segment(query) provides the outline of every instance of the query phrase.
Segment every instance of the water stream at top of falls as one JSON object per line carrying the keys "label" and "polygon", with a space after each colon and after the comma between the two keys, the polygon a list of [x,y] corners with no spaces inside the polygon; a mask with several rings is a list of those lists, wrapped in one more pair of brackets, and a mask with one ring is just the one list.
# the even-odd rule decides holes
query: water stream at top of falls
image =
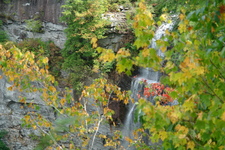
{"label": "water stream at top of falls", "polygon": [[[135,101],[136,102],[139,98],[139,96],[144,97],[143,92],[145,85],[140,81],[145,81],[148,85],[159,82],[160,76],[161,76],[159,71],[154,71],[153,69],[149,68],[140,68],[140,74],[135,78],[133,78],[131,85],[131,91],[132,95],[131,96]],[[133,139],[133,131],[139,127],[140,127],[140,123],[134,123],[134,111],[137,103],[130,103],[129,106],[128,111],[122,132],[123,136],[128,138]],[[160,39],[165,35],[165,31],[167,30],[171,30],[173,28],[174,24],[174,22],[170,22],[172,23],[164,23],[160,26],[158,28],[155,33],[153,40],[152,38],[151,44],[149,47],[153,48],[157,50],[157,55],[161,57],[164,57],[164,53],[159,49],[157,49],[156,41]],[[135,148],[131,146],[129,146],[129,144],[127,141],[123,140],[122,145],[124,149],[129,150],[135,150]],[[152,97],[145,97],[148,100],[154,104],[154,101]]]}

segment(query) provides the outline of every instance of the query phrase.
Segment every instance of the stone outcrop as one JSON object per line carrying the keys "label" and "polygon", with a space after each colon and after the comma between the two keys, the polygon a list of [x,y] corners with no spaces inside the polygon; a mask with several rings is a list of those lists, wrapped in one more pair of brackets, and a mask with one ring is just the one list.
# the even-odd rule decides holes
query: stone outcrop
{"label": "stone outcrop", "polygon": [[[57,115],[53,108],[49,106],[47,106],[41,98],[41,92],[29,93],[16,91],[16,90],[12,91],[7,89],[13,84],[8,82],[6,78],[0,70],[0,77],[1,75],[0,84],[0,131],[7,131],[7,134],[3,140],[10,149],[11,150],[33,150],[39,142],[31,137],[41,137],[41,133],[39,129],[35,130],[32,128],[27,128],[22,126],[22,120],[27,113],[31,112],[36,112],[42,115],[43,117],[52,122],[55,123],[59,120],[64,119],[64,116]],[[87,147],[85,148],[82,147],[82,140],[78,136],[73,139],[73,142],[81,149],[90,149],[90,146],[94,150],[104,149],[107,150],[111,148],[104,147],[104,143],[103,139],[98,137],[94,137],[94,132],[90,136],[90,141]],[[104,121],[102,121],[98,130],[97,135],[102,134],[102,135],[111,136],[112,134],[110,130],[109,124]],[[94,111],[99,111],[101,108],[92,106],[95,105],[95,100],[89,98],[86,105],[88,113],[92,113]],[[28,107],[29,103],[36,104],[41,108],[37,110],[30,107]],[[26,104],[19,102],[19,96],[26,97]],[[65,141],[65,146],[68,146],[70,141]],[[36,83],[30,83],[37,86],[39,85]],[[93,139],[94,139],[94,144],[91,146]]]}
{"label": "stone outcrop", "polygon": [[[64,4],[64,0],[12,0],[7,3],[4,1],[0,1],[0,18],[4,23],[3,28],[6,32],[8,35],[10,40],[17,42],[24,40],[26,38],[39,38],[43,40],[44,41],[53,41],[58,47],[63,48],[66,38],[64,31],[66,27],[61,21],[60,23],[60,18],[62,15],[62,10],[61,6]],[[30,19],[39,20],[42,26],[41,31],[43,32],[39,33],[29,31],[25,22],[25,21]]]}
{"label": "stone outcrop", "polygon": [[[66,38],[64,31],[66,25],[60,22],[60,18],[62,10],[61,6],[64,2],[64,0],[10,0],[10,3],[5,3],[5,1],[0,1],[0,18],[4,23],[3,28],[6,32],[11,40],[17,42],[21,41],[27,38],[39,38],[45,41],[52,41],[61,48],[63,48]],[[22,95],[27,98],[27,103],[35,101],[40,107],[39,113],[50,120],[54,121],[58,118],[51,107],[46,106],[40,97],[40,93],[27,93],[15,91],[11,91],[7,89],[11,85],[4,77],[0,79],[0,130],[6,130],[8,133],[4,140],[11,150],[32,150],[36,146],[37,142],[30,137],[30,135],[38,136],[42,135],[36,130],[21,127],[22,122],[21,120],[28,112],[33,111],[31,108],[27,107],[22,103],[19,102],[18,96]],[[113,23],[108,28],[107,38],[99,40],[99,46],[117,51],[127,43],[133,40],[132,34],[127,30],[125,13],[120,12],[116,13],[109,13],[103,16],[105,18],[111,21]],[[42,33],[32,32],[29,30],[25,21],[30,19],[41,20],[41,26]],[[110,137],[111,135],[109,124],[102,122],[99,130],[97,134],[102,134]],[[100,138],[96,138],[93,148],[94,150],[103,149],[108,149],[103,146],[104,141]],[[98,108],[93,108],[94,100],[90,100],[87,105],[88,112],[94,111]],[[119,106],[119,104],[115,104],[112,109]],[[115,112],[121,113],[121,109],[117,111],[115,108]],[[116,114],[115,119],[118,119],[118,114]],[[2,75],[1,71],[0,75]],[[123,85],[127,85],[127,83]]]}
{"label": "stone outcrop", "polygon": [[39,38],[44,41],[53,41],[58,47],[63,48],[66,40],[66,36],[64,32],[65,27],[61,25],[54,24],[50,22],[44,22],[42,23],[42,27],[43,33],[38,33],[29,31],[27,28],[26,23],[22,22],[18,22],[12,21],[5,24],[3,25],[3,29],[5,30],[8,35],[10,40],[13,41],[18,42],[23,40],[27,38]]}
{"label": "stone outcrop", "polygon": [[116,52],[122,47],[124,47],[126,43],[131,43],[134,37],[131,31],[126,22],[126,13],[124,12],[110,12],[103,15],[103,19],[109,20],[111,23],[111,25],[107,27],[108,29],[106,35],[107,33],[107,38],[101,39],[99,41],[99,46],[109,49],[111,49],[115,51]]}
{"label": "stone outcrop", "polygon": [[39,19],[44,22],[50,22],[54,24],[61,24],[60,22],[60,18],[62,10],[62,8],[61,7],[64,2],[64,0],[7,0],[3,0],[1,1],[0,2],[0,16],[6,18],[10,20],[18,21],[18,22],[26,20],[36,18],[34,19]]}
{"label": "stone outcrop", "polygon": [[22,118],[29,112],[33,111],[37,111],[24,105],[24,103],[19,102],[19,98],[17,97],[22,96],[27,97],[27,104],[31,103],[31,102],[39,105],[41,109],[37,112],[41,114],[50,120],[55,120],[55,116],[56,117],[52,108],[45,105],[43,101],[42,101],[40,97],[40,93],[28,93],[8,90],[8,89],[12,84],[8,82],[6,78],[2,76],[2,72],[0,72],[1,77],[0,82],[0,131],[3,130],[7,131],[7,135],[4,140],[9,148],[11,149],[9,150],[30,150],[34,149],[34,148],[37,143],[38,142],[34,140],[29,136],[32,135],[37,136],[41,136],[40,132],[37,131],[39,130],[30,129],[21,127],[22,122]]}

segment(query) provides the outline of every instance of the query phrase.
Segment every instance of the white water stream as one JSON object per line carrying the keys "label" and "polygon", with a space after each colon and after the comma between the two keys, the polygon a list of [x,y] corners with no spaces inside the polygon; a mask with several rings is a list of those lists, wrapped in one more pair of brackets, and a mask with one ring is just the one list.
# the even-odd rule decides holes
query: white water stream
{"label": "white water stream", "polygon": [[[143,93],[144,87],[145,85],[140,81],[144,81],[148,84],[156,83],[159,82],[160,74],[160,72],[159,71],[155,71],[150,68],[140,68],[140,72],[139,76],[133,79],[131,86],[131,90],[132,94],[131,96],[135,101],[135,103],[130,103],[129,106],[128,113],[125,121],[123,130],[122,131],[123,136],[128,138],[133,139],[133,131],[139,127],[140,125],[140,123],[135,123],[134,120],[134,112],[137,100],[138,100],[139,95],[142,97],[144,97]],[[165,35],[165,31],[167,30],[171,30],[173,28],[174,24],[173,22],[171,23],[164,23],[156,30],[154,38],[152,40],[150,47],[156,49],[157,51],[158,56],[163,57],[164,57],[164,53],[162,53],[160,49],[157,49],[156,41],[160,39]],[[124,149],[129,150],[135,150],[135,148],[131,146],[131,148],[126,140],[123,140],[122,145]],[[147,97],[145,98],[154,104],[154,101],[152,97],[147,98]]]}

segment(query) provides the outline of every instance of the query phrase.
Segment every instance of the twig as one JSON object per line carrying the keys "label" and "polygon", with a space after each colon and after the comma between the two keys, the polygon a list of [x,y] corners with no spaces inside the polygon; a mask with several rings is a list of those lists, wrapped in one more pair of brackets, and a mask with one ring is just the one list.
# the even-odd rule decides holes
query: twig
{"label": "twig", "polygon": [[99,129],[101,123],[103,119],[103,114],[102,116],[101,114],[100,119],[98,123],[97,128],[93,137],[93,138],[90,150],[92,150],[96,136]]}
{"label": "twig", "polygon": [[[87,107],[86,106],[87,104],[87,100],[85,100],[84,105],[83,104],[85,112],[87,112]],[[88,132],[88,128],[87,119],[85,119],[86,132]]]}
{"label": "twig", "polygon": [[224,80],[225,78],[218,68],[216,66],[212,61],[210,58],[210,61],[212,64],[218,71],[220,75]]}
{"label": "twig", "polygon": [[53,137],[51,133],[48,133],[39,126],[37,121],[31,116],[30,115],[31,118],[39,129],[45,134],[49,136],[50,136],[50,137],[57,146],[61,149],[63,149],[57,142],[54,137]]}
{"label": "twig", "polygon": [[213,90],[208,84],[202,76],[202,79],[204,83],[210,90],[221,102],[224,102]]}

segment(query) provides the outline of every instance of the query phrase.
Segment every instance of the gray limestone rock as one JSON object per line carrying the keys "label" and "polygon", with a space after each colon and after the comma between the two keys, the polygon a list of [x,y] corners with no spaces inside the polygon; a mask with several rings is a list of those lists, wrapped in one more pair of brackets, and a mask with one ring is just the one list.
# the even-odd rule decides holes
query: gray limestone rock
{"label": "gray limestone rock", "polygon": [[[11,86],[11,84],[7,81],[5,77],[3,76],[4,77],[0,79],[0,131],[3,130],[7,131],[8,133],[4,140],[10,149],[15,150],[30,150],[34,149],[34,148],[37,143],[37,141],[31,139],[30,134],[37,135],[35,136],[39,136],[41,135],[39,131],[33,129],[25,128],[22,127],[22,121],[21,119],[29,112],[33,111],[37,111],[25,106],[23,103],[19,102],[19,97],[17,96],[23,96],[27,97],[27,103],[31,102],[31,100],[35,100],[36,101],[32,101],[39,105],[40,105],[40,111],[39,109],[38,112],[48,119],[53,120],[55,119],[55,115],[53,109],[50,107],[43,104],[45,103],[41,100],[40,95],[40,93],[28,93],[8,90],[7,88]],[[2,75],[2,72],[0,72],[0,75]]]}

